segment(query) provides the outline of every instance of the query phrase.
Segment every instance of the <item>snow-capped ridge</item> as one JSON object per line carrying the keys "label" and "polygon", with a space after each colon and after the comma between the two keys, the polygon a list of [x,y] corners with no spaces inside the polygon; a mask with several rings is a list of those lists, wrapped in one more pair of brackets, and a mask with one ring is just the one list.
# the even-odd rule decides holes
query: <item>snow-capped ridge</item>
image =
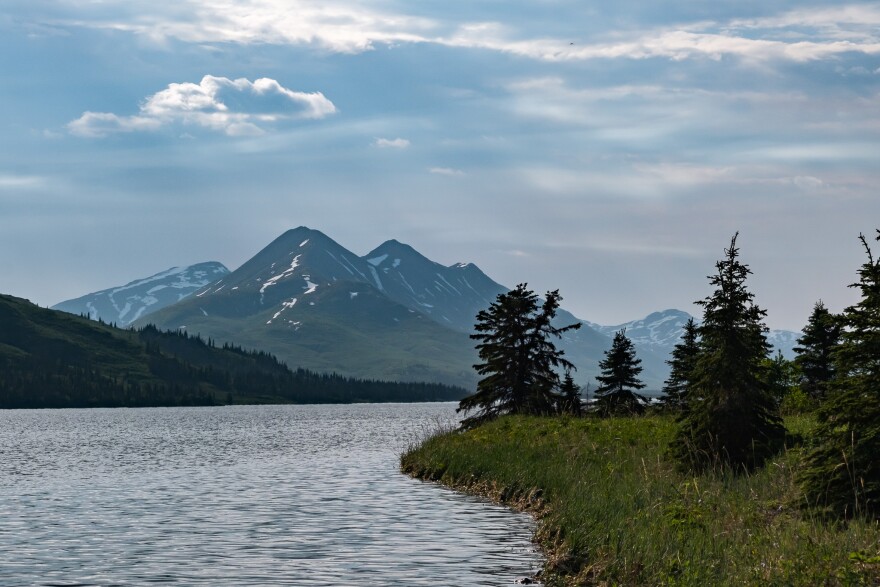
{"label": "snow-capped ridge", "polygon": [[173,267],[145,278],[133,280],[124,285],[110,288],[58,303],[51,308],[77,314],[84,314],[94,320],[101,320],[121,326],[128,326],[137,320],[163,308],[178,302],[195,293],[222,282],[222,278],[230,273],[226,267],[217,262],[204,262],[192,265]]}

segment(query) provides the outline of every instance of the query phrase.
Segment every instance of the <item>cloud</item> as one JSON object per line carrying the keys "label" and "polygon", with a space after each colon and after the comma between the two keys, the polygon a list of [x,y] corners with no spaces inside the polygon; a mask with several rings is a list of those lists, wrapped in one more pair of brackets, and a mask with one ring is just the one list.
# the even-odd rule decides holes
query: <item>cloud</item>
{"label": "cloud", "polygon": [[424,43],[501,52],[544,61],[568,61],[663,58],[674,60],[697,58],[721,59],[727,55],[755,63],[779,60],[801,62],[831,58],[847,53],[880,54],[880,41],[875,30],[880,22],[880,8],[857,4],[824,9],[797,10],[765,18],[731,20],[727,22],[697,21],[664,28],[633,31],[619,41],[571,43],[568,38],[534,38],[519,29],[496,22],[470,22],[418,16],[372,8],[362,2],[302,0],[188,0],[164,14],[146,2],[140,10],[129,1],[111,0],[99,3],[104,14],[88,18],[88,9],[81,9],[81,18],[69,21],[66,25],[126,31],[163,43],[170,38],[192,43],[214,43],[311,45],[336,53],[358,53],[374,49],[378,45],[392,46],[403,43]]}
{"label": "cloud", "polygon": [[17,189],[37,188],[45,184],[45,180],[43,177],[35,176],[8,174],[0,173],[0,189],[10,188]]}
{"label": "cloud", "polygon": [[464,172],[458,169],[451,168],[445,167],[431,167],[428,172],[434,174],[457,177],[464,176],[465,174]]}
{"label": "cloud", "polygon": [[375,146],[381,148],[387,148],[404,149],[410,147],[410,141],[406,139],[400,137],[393,139],[381,138],[377,138],[374,143]]}
{"label": "cloud", "polygon": [[504,251],[503,250],[504,254],[514,257],[520,258],[524,258],[531,257],[530,253],[517,249],[512,249]]}
{"label": "cloud", "polygon": [[489,49],[545,61],[581,61],[603,59],[626,59],[639,60],[653,58],[664,58],[676,61],[700,57],[718,60],[726,56],[737,57],[749,62],[784,61],[804,62],[834,57],[845,53],[880,54],[880,41],[862,43],[846,40],[823,42],[806,41],[788,42],[783,40],[757,39],[726,33],[696,32],[685,30],[674,30],[658,33],[643,33],[628,41],[613,43],[598,43],[576,46],[555,39],[544,39],[513,41],[502,37],[492,38],[474,36],[471,29],[465,28],[456,36],[443,42],[451,46]]}
{"label": "cloud", "polygon": [[191,0],[182,2],[164,14],[152,4],[144,3],[140,14],[129,15],[132,10],[130,1],[103,2],[103,11],[117,14],[75,21],[73,25],[132,32],[161,43],[171,38],[193,43],[221,43],[295,45],[313,45],[330,51],[342,53],[358,53],[373,49],[376,43],[387,44],[426,41],[424,34],[438,25],[430,19],[372,9],[364,4],[315,0]]}
{"label": "cloud", "polygon": [[199,83],[175,83],[145,99],[137,115],[121,116],[113,113],[88,111],[66,126],[72,134],[88,137],[100,137],[119,132],[154,131],[166,126],[177,124],[200,127],[234,136],[250,136],[263,134],[265,126],[282,120],[323,118],[336,112],[335,105],[320,92],[308,93],[287,89],[273,79],[261,78],[252,82],[244,78],[234,79],[205,75]]}

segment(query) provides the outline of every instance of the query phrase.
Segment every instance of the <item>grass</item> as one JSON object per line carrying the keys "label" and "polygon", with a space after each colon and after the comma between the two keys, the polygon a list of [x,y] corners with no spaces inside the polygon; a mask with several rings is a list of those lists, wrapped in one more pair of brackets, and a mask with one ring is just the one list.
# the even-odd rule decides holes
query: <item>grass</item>
{"label": "grass", "polygon": [[[413,476],[492,496],[496,500],[533,511],[540,522],[536,537],[548,556],[542,579],[549,585],[764,585],[795,586],[880,584],[880,525],[868,522],[830,523],[814,517],[803,506],[795,475],[802,462],[802,447],[790,447],[762,469],[750,475],[734,475],[726,469],[695,476],[678,471],[665,452],[675,432],[675,420],[661,416],[616,419],[505,417],[467,432],[446,431],[425,440],[401,456],[401,469]],[[814,422],[800,416],[785,421],[790,433],[808,438]]]}

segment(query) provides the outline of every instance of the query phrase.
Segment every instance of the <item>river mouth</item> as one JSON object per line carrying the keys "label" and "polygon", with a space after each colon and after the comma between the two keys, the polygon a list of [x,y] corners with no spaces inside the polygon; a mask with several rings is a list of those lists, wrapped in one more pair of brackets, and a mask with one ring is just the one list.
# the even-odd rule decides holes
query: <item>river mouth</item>
{"label": "river mouth", "polygon": [[352,586],[371,585],[512,585],[517,578],[534,575],[541,567],[541,558],[529,540],[535,526],[529,516],[399,474],[398,459],[402,449],[439,423],[454,421],[454,404],[361,404],[349,405],[63,410],[21,410],[0,412],[0,552],[0,574],[9,585],[143,585],[147,584]]}

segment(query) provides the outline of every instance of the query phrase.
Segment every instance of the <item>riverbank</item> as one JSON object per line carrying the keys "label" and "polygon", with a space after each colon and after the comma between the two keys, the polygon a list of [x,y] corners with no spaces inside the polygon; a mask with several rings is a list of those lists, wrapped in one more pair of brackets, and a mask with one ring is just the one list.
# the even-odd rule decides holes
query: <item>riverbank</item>
{"label": "riverbank", "polygon": [[[803,448],[791,447],[755,474],[735,476],[724,470],[697,476],[680,473],[666,456],[666,448],[676,429],[673,418],[654,416],[628,419],[506,417],[466,432],[444,432],[430,438],[401,456],[401,470],[417,478],[439,482],[460,490],[486,495],[499,502],[532,512],[539,522],[535,538],[548,556],[542,579],[547,585],[802,585],[867,585],[880,583],[880,525],[863,523],[833,524],[816,519],[801,507],[802,498],[794,477],[802,462]],[[803,417],[785,422],[790,432],[808,437],[813,422]]]}

